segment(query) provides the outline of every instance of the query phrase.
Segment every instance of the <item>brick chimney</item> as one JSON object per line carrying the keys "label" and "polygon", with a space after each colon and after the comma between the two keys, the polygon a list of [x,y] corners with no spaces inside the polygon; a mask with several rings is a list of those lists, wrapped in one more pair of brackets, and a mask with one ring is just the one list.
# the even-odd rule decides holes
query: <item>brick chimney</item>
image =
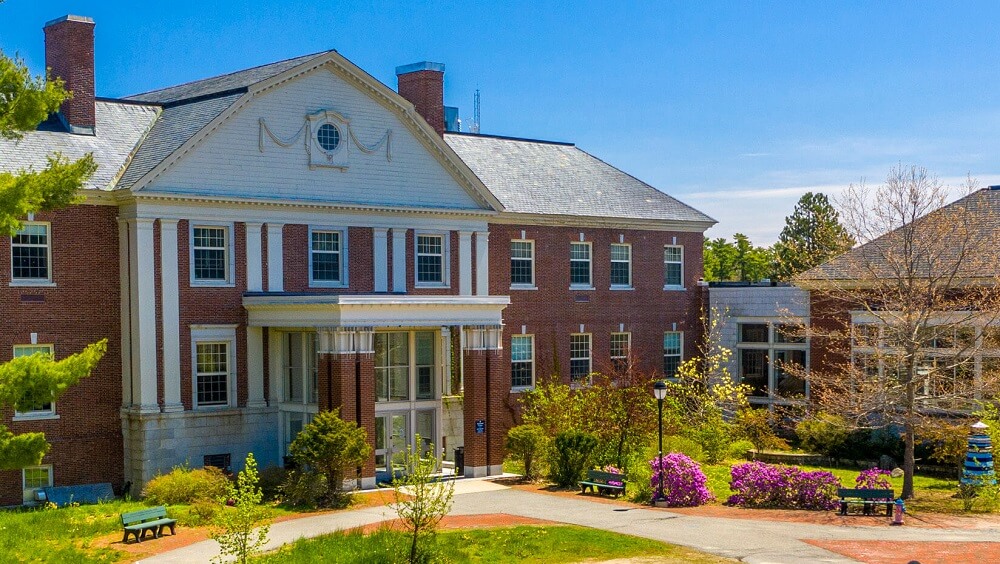
{"label": "brick chimney", "polygon": [[95,108],[94,21],[88,17],[73,15],[67,15],[48,22],[44,25],[46,61],[50,76],[61,78],[65,83],[65,88],[72,93],[72,98],[65,101],[60,108],[60,117],[71,133],[94,135],[96,122]]}
{"label": "brick chimney", "polygon": [[398,81],[398,93],[404,98],[414,104],[416,110],[439,135],[443,136],[445,129],[444,107],[443,100],[443,77],[445,68],[444,64],[424,61],[412,64],[396,67],[396,73]]}

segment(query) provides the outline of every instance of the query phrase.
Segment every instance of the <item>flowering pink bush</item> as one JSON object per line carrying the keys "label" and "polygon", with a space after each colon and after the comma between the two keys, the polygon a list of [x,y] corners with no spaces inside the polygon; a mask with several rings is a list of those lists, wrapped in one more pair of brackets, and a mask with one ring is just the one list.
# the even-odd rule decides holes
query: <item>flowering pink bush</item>
{"label": "flowering pink bush", "polygon": [[756,461],[732,466],[730,489],[736,493],[728,499],[727,504],[746,507],[826,510],[835,509],[838,505],[837,488],[841,486],[839,479],[829,472],[823,471],[804,472],[797,467],[774,465]]}
{"label": "flowering pink bush", "polygon": [[856,479],[856,489],[893,489],[888,477],[892,474],[889,470],[881,469],[876,466],[870,469],[862,471]]}
{"label": "flowering pink bush", "polygon": [[[655,457],[650,463],[653,472],[650,482],[654,492],[653,501],[665,501],[669,507],[688,507],[701,505],[711,500],[713,496],[706,486],[707,480],[699,464],[684,454],[678,453],[670,453],[662,457],[662,466],[660,457]],[[658,493],[661,474],[663,482],[663,497],[659,497]]]}

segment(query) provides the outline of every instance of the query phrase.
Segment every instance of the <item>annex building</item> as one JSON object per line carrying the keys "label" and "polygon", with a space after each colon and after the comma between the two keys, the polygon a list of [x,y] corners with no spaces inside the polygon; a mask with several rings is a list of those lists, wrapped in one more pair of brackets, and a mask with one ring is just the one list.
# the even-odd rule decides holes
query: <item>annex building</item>
{"label": "annex building", "polygon": [[63,357],[105,337],[110,348],[94,374],[52,403],[0,414],[13,432],[43,431],[53,447],[40,467],[0,472],[0,505],[30,501],[35,487],[109,482],[137,491],[146,480],[179,464],[239,467],[250,451],[263,467],[281,464],[293,437],[320,410],[336,408],[366,430],[375,452],[361,472],[361,484],[370,488],[406,444],[425,449],[432,442],[450,458],[463,445],[466,476],[499,473],[518,394],[549,374],[578,383],[631,353],[646,370],[670,374],[693,351],[698,331],[703,234],[713,219],[570,144],[446,131],[443,98],[444,65],[424,62],[397,68],[396,92],[332,50],[118,99],[94,95],[94,21],[69,15],[45,24],[46,64],[74,94],[61,111],[20,140],[0,140],[0,171],[39,170],[54,151],[74,159],[91,152],[100,165],[77,205],[28,217],[0,255],[0,360],[40,351]]}

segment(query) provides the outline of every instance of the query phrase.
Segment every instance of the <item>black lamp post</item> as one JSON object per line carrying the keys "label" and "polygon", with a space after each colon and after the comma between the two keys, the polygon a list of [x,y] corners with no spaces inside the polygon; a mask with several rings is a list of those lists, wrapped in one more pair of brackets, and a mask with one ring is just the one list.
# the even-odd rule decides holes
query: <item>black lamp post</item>
{"label": "black lamp post", "polygon": [[657,496],[657,500],[663,499],[663,468],[662,464],[663,458],[663,448],[662,441],[663,437],[662,420],[663,403],[667,390],[667,386],[664,381],[660,380],[653,385],[653,392],[658,404],[658,442],[659,480]]}

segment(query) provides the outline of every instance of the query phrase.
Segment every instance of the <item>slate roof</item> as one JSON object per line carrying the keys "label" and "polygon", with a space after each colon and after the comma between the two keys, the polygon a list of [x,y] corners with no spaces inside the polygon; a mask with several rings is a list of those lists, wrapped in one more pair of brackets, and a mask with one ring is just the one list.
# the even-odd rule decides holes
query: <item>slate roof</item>
{"label": "slate roof", "polygon": [[[938,277],[954,274],[961,279],[995,279],[1000,277],[1000,248],[994,242],[1000,230],[1000,190],[982,189],[915,220],[909,227],[903,226],[800,274],[794,278],[794,282],[805,287],[834,281],[847,282],[855,281],[872,283],[876,280],[895,280],[908,277],[903,269],[913,268],[916,278]],[[902,251],[905,243],[913,251]]]}
{"label": "slate roof", "polygon": [[472,134],[446,133],[444,139],[511,213],[597,217],[669,221],[698,222],[710,225],[716,223],[714,219],[595,157],[571,144]]}
{"label": "slate roof", "polygon": [[232,94],[200,99],[189,103],[165,106],[149,134],[136,152],[135,156],[119,182],[118,187],[124,189],[129,188],[143,176],[159,164],[193,136],[244,95],[238,92]]}
{"label": "slate roof", "polygon": [[278,75],[302,63],[331,51],[326,51],[318,53],[311,54],[217,76],[126,97],[127,100],[150,102],[166,105],[180,101],[235,91],[245,91],[249,86]]}
{"label": "slate roof", "polygon": [[95,104],[95,135],[77,135],[68,133],[56,120],[45,122],[35,131],[26,133],[21,140],[11,140],[0,138],[0,170],[7,172],[16,172],[29,169],[40,170],[46,167],[48,155],[58,152],[73,161],[91,152],[99,168],[84,188],[103,190],[111,189],[132,155],[133,150],[150,128],[160,109],[154,106],[100,99]]}

